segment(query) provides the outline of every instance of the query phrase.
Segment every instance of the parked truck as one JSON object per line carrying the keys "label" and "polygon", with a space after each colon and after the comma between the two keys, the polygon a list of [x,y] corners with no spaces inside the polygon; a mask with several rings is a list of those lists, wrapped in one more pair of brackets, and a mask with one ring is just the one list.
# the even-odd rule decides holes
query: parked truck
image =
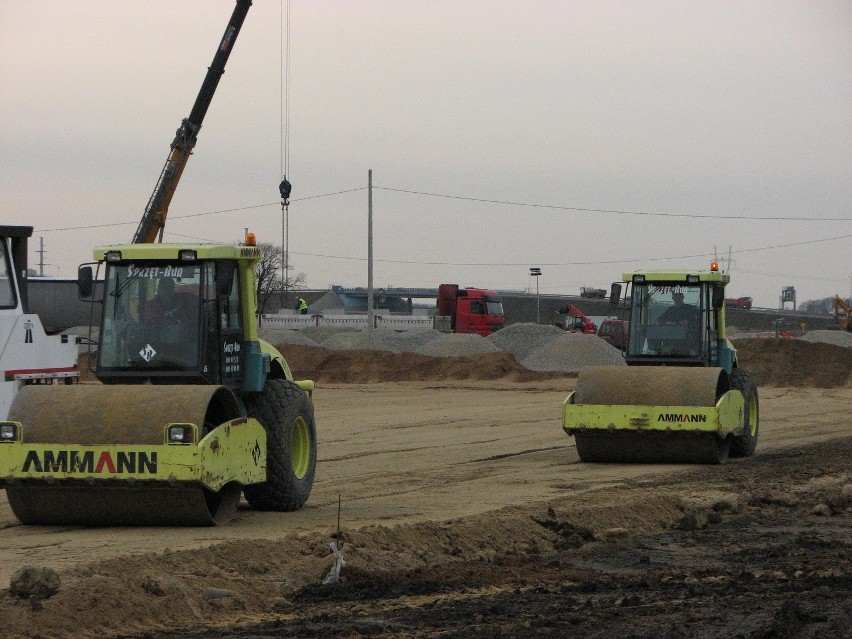
{"label": "parked truck", "polygon": [[441,284],[439,288],[435,321],[435,327],[445,332],[472,333],[487,336],[505,326],[505,315],[500,295],[495,290],[472,288],[461,289],[457,284]]}
{"label": "parked truck", "polygon": [[581,287],[581,297],[586,298],[593,298],[604,299],[607,295],[607,290],[593,287]]}
{"label": "parked truck", "polygon": [[[32,235],[33,227],[2,225],[0,229],[0,373],[0,419],[6,419],[11,405],[18,392],[25,386],[35,384],[73,383],[79,380],[78,351],[76,339],[67,335],[47,335],[38,316],[28,312],[27,284],[26,280],[27,264],[27,240]],[[0,440],[7,438],[7,431],[1,431]]]}
{"label": "parked truck", "polygon": [[599,337],[613,346],[623,351],[627,344],[628,334],[628,321],[623,319],[606,319],[602,321],[597,333]]}
{"label": "parked truck", "polygon": [[752,298],[747,296],[743,297],[733,298],[725,298],[724,302],[726,307],[733,308],[737,308],[747,310],[752,308]]}

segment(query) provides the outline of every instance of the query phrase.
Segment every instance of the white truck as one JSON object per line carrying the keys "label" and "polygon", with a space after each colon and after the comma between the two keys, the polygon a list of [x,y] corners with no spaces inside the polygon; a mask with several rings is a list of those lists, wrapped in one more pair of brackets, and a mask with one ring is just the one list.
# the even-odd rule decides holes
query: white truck
{"label": "white truck", "polygon": [[0,225],[0,376],[0,419],[6,419],[13,400],[19,389],[25,384],[46,383],[73,383],[79,380],[78,349],[76,337],[66,335],[47,335],[38,316],[27,312],[27,240],[32,235],[33,227]]}

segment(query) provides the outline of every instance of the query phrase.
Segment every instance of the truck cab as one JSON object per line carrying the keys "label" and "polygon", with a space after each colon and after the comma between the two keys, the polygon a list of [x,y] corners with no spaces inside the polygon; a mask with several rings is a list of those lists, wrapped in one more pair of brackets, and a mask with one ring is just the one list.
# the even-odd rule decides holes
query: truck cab
{"label": "truck cab", "polygon": [[456,284],[441,284],[439,290],[437,316],[450,318],[450,331],[458,333],[475,333],[483,336],[487,336],[505,326],[505,316],[500,295],[494,290],[470,288],[460,289]]}

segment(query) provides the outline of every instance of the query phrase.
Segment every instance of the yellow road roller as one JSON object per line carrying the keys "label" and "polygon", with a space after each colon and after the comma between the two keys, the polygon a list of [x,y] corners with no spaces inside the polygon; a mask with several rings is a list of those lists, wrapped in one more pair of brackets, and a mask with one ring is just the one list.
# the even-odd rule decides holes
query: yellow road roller
{"label": "yellow road roller", "polygon": [[95,370],[98,382],[67,386],[27,386],[16,395],[6,420],[0,423],[0,486],[5,487],[13,513],[24,523],[93,526],[134,525],[215,525],[232,519],[243,494],[250,506],[257,510],[291,511],[300,508],[310,495],[316,468],[316,429],[312,399],[313,381],[295,381],[282,353],[257,337],[255,266],[262,256],[250,233],[244,245],[142,244],[115,245],[94,249],[96,263],[82,266],[79,278],[81,293],[102,308]]}
{"label": "yellow road roller", "polygon": [[731,457],[753,456],[757,444],[759,425],[758,391],[752,375],[739,367],[735,349],[726,336],[724,290],[731,277],[712,262],[709,270],[685,271],[667,270],[625,273],[622,281],[611,285],[610,304],[629,312],[628,340],[622,350],[627,366],[591,366],[581,369],[574,391],[562,403],[563,430],[575,439],[578,455],[583,462],[694,463],[721,464]]}

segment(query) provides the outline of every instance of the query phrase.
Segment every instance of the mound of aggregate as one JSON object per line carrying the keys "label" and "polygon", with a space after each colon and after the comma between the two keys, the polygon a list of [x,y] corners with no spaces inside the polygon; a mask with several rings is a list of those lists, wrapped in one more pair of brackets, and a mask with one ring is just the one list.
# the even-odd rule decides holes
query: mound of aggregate
{"label": "mound of aggregate", "polygon": [[831,344],[839,346],[852,348],[852,332],[840,330],[813,330],[805,334],[802,339],[809,342],[817,342]]}
{"label": "mound of aggregate", "polygon": [[318,343],[296,329],[284,329],[260,327],[258,333],[260,338],[272,344],[304,345],[305,346],[318,346]]}
{"label": "mound of aggregate", "polygon": [[300,333],[306,336],[318,344],[322,345],[325,340],[341,332],[357,332],[359,329],[355,327],[327,326],[318,326],[310,325],[298,329]]}
{"label": "mound of aggregate", "polygon": [[562,335],[552,340],[522,360],[520,364],[531,370],[570,373],[578,373],[583,366],[590,365],[626,365],[620,351],[595,335],[563,332]]}
{"label": "mound of aggregate", "polygon": [[449,357],[470,355],[493,352],[501,350],[487,339],[477,334],[458,334],[448,333],[434,339],[416,351],[421,354],[436,357]]}
{"label": "mound of aggregate", "polygon": [[406,352],[410,353],[417,352],[427,344],[432,341],[442,336],[442,332],[432,328],[429,328],[401,331],[380,327],[374,330],[374,335],[378,335],[389,347],[398,352]]}
{"label": "mound of aggregate", "polygon": [[398,351],[386,343],[376,330],[372,331],[372,334],[366,330],[359,331],[345,331],[339,332],[329,337],[322,342],[322,347],[333,350],[372,350],[398,352]]}
{"label": "mound of aggregate", "polygon": [[500,349],[509,352],[520,362],[553,340],[565,334],[563,330],[555,326],[530,323],[518,323],[506,327],[492,334],[487,338]]}

